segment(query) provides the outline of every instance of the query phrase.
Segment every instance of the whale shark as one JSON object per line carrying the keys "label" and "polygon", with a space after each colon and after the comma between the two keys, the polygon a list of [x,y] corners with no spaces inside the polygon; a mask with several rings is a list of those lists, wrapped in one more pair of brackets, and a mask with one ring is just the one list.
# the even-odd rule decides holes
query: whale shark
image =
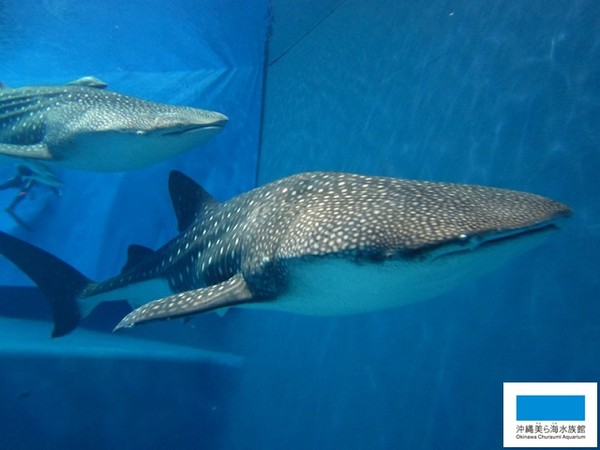
{"label": "whale shark", "polygon": [[217,112],[188,107],[156,103],[104,90],[108,85],[95,77],[84,77],[62,85],[45,85],[10,88],[0,85],[0,156],[51,163],[57,166],[94,171],[124,171],[148,166],[170,158],[200,145],[221,130],[228,120],[226,116]]}
{"label": "whale shark", "polygon": [[391,308],[441,295],[468,281],[502,266],[515,256],[542,244],[572,212],[566,205],[535,194],[475,185],[420,181],[332,172],[301,173],[266,184],[221,203],[183,173],[174,170],[169,176],[169,188],[180,234],[156,250],[137,245],[129,246],[127,263],[118,275],[99,283],[94,282],[54,255],[6,233],[0,233],[0,252],[34,281],[45,294],[53,308],[54,322],[53,337],[68,334],[98,303],[126,299],[134,309],[116,325],[115,330],[157,320],[169,319],[237,306],[313,315],[346,315]]}

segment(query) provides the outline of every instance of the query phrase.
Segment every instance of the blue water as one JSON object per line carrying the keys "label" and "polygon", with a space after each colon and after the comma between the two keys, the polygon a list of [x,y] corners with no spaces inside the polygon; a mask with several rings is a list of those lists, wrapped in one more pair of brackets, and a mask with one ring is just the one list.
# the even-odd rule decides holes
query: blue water
{"label": "blue water", "polygon": [[[484,184],[535,192],[567,203],[576,213],[553,240],[497,272],[439,298],[395,310],[344,318],[314,318],[248,310],[200,316],[185,326],[177,322],[153,324],[115,336],[107,334],[126,309],[121,305],[100,309],[63,343],[48,340],[50,312],[43,298],[15,268],[0,260],[0,293],[0,448],[183,449],[303,449],[307,448],[380,449],[502,449],[502,383],[508,381],[598,381],[600,344],[600,257],[600,148],[600,2],[588,0],[522,1],[515,0],[410,2],[406,0],[262,2],[192,0],[107,2],[9,0],[0,2],[0,80],[10,86],[64,82],[90,74],[105,80],[116,91],[155,100],[218,110],[231,117],[225,130],[200,149],[151,168],[117,175],[60,170],[65,186],[60,198],[42,191],[18,208],[34,230],[24,230],[1,213],[0,228],[57,254],[95,280],[120,271],[130,242],[157,248],[177,232],[166,184],[169,169],[183,170],[221,200],[281,176],[305,170],[339,170],[411,178]],[[0,205],[8,204],[15,192],[0,192]],[[0,166],[0,179],[11,177],[13,168]],[[150,350],[165,345],[176,357]]]}

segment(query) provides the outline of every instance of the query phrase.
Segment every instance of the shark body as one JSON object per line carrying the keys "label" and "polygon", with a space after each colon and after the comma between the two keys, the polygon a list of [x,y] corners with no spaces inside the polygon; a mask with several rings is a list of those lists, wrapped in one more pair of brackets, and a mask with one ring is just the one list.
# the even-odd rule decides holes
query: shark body
{"label": "shark body", "polygon": [[100,283],[94,283],[64,262],[40,249],[0,232],[0,252],[18,266],[45,292],[53,307],[55,321],[54,336],[66,334],[76,327],[81,316],[103,301],[126,299],[135,309],[117,325],[117,329],[151,321],[180,317],[233,306],[260,308],[316,315],[352,314],[394,307],[440,295],[467,281],[497,268],[515,255],[537,246],[557,229],[556,222],[571,214],[568,206],[537,195],[482,186],[427,182],[329,172],[303,173],[276,181],[220,203],[182,173],[173,171],[169,180],[170,193],[178,220],[179,235],[156,251],[134,245],[129,248],[127,263],[119,275]]}
{"label": "shark body", "polygon": [[221,130],[227,121],[227,117],[219,113],[195,108],[156,103],[104,90],[107,84],[93,77],[85,77],[63,85],[30,86],[11,89],[0,85],[0,156],[47,162],[70,168],[97,171],[121,171],[144,167],[167,159],[200,145]]}

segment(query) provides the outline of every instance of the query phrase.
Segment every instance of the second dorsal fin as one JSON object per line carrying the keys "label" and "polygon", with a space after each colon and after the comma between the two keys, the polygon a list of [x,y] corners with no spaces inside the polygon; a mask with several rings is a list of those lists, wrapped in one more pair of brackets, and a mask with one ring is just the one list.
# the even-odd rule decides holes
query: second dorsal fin
{"label": "second dorsal fin", "polygon": [[122,267],[122,273],[130,269],[145,259],[153,255],[155,252],[151,249],[141,245],[133,244],[128,247],[128,255],[126,264]]}

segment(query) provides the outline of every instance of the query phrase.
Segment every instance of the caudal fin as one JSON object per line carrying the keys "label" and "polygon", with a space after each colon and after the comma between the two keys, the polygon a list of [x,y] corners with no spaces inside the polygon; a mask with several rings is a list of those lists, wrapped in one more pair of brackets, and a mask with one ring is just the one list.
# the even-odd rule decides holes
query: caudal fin
{"label": "caudal fin", "polygon": [[80,321],[81,316],[77,303],[77,296],[91,281],[73,267],[51,254],[28,243],[0,231],[0,253],[8,259],[29,277],[43,292],[51,304],[54,321],[54,328],[51,337],[59,337],[67,334],[76,328]]}

